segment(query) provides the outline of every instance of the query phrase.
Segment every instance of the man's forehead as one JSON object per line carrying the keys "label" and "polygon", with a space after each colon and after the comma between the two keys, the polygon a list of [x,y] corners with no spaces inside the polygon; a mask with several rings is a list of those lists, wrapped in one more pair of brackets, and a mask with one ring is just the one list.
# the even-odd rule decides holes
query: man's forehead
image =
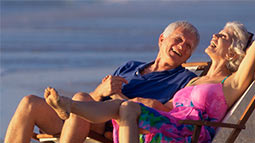
{"label": "man's forehead", "polygon": [[186,36],[195,37],[196,36],[194,32],[190,32],[192,31],[190,29],[186,29],[182,27],[178,27],[180,28],[176,28],[173,32],[172,34],[182,36]]}
{"label": "man's forehead", "polygon": [[194,33],[189,30],[181,28],[179,30],[178,28],[172,33],[176,36],[180,36],[186,38],[187,40],[191,40],[192,41],[196,40],[196,36],[195,33]]}

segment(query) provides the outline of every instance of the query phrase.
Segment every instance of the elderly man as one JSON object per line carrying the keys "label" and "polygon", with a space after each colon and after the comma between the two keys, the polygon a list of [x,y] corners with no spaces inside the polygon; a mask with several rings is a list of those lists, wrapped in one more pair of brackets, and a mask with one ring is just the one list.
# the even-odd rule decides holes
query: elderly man
{"label": "elderly man", "polygon": [[[92,100],[99,101],[115,98],[126,99],[139,102],[156,109],[164,111],[169,111],[168,107],[164,103],[171,99],[175,92],[184,87],[194,76],[196,75],[180,66],[191,56],[191,54],[196,48],[199,42],[199,34],[196,28],[188,22],[182,21],[178,21],[168,25],[160,36],[158,44],[159,50],[157,57],[154,61],[147,63],[135,61],[131,61],[118,68],[113,75],[106,76],[95,90],[89,94],[83,93],[78,93],[74,95],[73,100],[82,101],[88,101]],[[105,124],[96,125],[90,123],[78,116],[71,114],[70,118],[64,122],[56,114],[46,103],[42,98],[32,95],[30,95],[23,98],[18,107],[8,127],[5,139],[5,143],[19,142],[28,143],[32,135],[34,126],[37,125],[40,129],[49,134],[57,134],[61,132],[60,143],[82,143],[91,129],[103,135]]]}

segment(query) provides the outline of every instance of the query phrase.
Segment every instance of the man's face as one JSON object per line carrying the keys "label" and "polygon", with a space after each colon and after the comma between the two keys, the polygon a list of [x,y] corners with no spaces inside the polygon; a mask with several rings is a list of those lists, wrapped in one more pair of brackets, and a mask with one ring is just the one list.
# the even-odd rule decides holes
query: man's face
{"label": "man's face", "polygon": [[195,47],[196,35],[186,30],[181,27],[179,27],[167,37],[164,37],[162,33],[160,36],[159,41],[159,45],[160,51],[159,49],[161,60],[162,60],[171,66],[175,66],[176,67],[180,65],[186,61],[191,55],[191,54]]}

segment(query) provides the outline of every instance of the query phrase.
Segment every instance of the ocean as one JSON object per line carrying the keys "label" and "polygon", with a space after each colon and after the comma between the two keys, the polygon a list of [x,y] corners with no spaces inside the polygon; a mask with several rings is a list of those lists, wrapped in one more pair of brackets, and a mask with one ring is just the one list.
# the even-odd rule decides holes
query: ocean
{"label": "ocean", "polygon": [[208,46],[213,34],[219,32],[228,21],[239,21],[245,24],[248,30],[255,33],[255,1],[202,1],[198,0],[194,1],[108,1],[101,0],[93,1],[70,0],[66,1],[25,1],[1,0],[1,65],[0,69],[1,79],[0,94],[1,104],[0,108],[1,122],[0,127],[1,139],[3,140],[7,126],[20,100],[25,96],[29,94],[35,94],[42,97],[44,88],[50,85],[57,88],[64,94],[69,96],[78,91],[84,91],[88,92],[92,91],[104,76],[111,73],[120,65],[129,60],[150,61],[156,58],[158,50],[157,44],[159,36],[168,24],[177,20],[185,20],[190,22],[198,28],[201,36],[201,40],[197,49],[193,54],[189,61],[209,61],[209,57],[204,53],[204,49]]}

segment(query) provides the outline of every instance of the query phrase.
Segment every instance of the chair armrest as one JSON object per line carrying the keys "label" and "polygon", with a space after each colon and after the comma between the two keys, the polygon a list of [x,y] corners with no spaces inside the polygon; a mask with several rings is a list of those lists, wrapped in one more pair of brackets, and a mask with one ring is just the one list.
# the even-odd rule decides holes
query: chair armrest
{"label": "chair armrest", "polygon": [[198,68],[198,70],[202,70],[206,67],[210,65],[210,63],[208,62],[190,62],[188,63],[183,63],[182,66],[185,67],[193,67],[197,66]]}
{"label": "chair armrest", "polygon": [[192,71],[198,75],[201,76],[205,75],[208,71],[211,64],[211,62],[190,62],[188,63],[183,63],[182,66],[183,67],[190,70],[191,71]]}
{"label": "chair armrest", "polygon": [[241,125],[228,123],[214,122],[207,121],[195,120],[180,120],[179,123],[182,124],[188,124],[200,126],[206,126],[221,127],[233,128],[240,129],[245,129],[245,125]]}
{"label": "chair armrest", "polygon": [[38,134],[36,137],[40,139],[41,138],[59,138],[60,136],[61,135],[57,135],[43,134]]}

